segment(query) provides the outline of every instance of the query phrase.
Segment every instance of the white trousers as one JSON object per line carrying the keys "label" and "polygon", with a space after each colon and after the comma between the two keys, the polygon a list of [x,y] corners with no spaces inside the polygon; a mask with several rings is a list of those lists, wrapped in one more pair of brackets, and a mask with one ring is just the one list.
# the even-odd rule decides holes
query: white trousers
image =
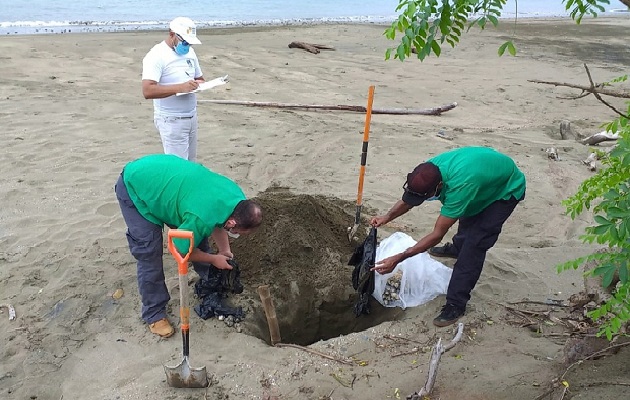
{"label": "white trousers", "polygon": [[196,113],[193,117],[158,117],[154,118],[154,123],[160,135],[165,154],[172,154],[191,161],[195,161],[197,154],[197,139],[198,121]]}

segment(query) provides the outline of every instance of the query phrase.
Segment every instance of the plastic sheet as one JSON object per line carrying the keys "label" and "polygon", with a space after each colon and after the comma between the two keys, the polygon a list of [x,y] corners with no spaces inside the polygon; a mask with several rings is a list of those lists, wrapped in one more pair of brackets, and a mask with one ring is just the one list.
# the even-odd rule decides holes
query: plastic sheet
{"label": "plastic sheet", "polygon": [[[399,307],[404,308],[417,306],[425,303],[442,294],[446,294],[452,272],[450,268],[432,258],[426,253],[421,253],[398,264],[390,274],[375,274],[375,286],[372,295],[380,303],[387,307]],[[416,240],[401,232],[396,232],[381,242],[376,251],[376,262],[401,252],[416,244]]]}

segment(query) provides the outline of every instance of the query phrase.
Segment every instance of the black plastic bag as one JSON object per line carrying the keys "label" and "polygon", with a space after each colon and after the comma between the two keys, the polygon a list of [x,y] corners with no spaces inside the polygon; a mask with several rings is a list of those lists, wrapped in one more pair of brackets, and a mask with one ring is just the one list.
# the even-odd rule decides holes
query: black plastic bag
{"label": "black plastic bag", "polygon": [[377,239],[377,229],[372,227],[368,235],[362,244],[356,248],[347,265],[354,265],[355,267],[352,273],[352,284],[358,295],[358,300],[354,307],[354,312],[357,317],[361,315],[370,313],[369,299],[374,290],[375,284],[375,272],[370,270],[375,266]]}
{"label": "black plastic bag", "polygon": [[240,266],[233,258],[227,262],[233,267],[231,270],[219,270],[210,263],[206,273],[195,283],[195,293],[200,300],[200,304],[194,307],[195,312],[204,320],[216,316],[233,316],[239,321],[246,317],[242,307],[233,307],[229,305],[226,298],[229,293],[239,294],[243,292],[243,286],[240,280]]}

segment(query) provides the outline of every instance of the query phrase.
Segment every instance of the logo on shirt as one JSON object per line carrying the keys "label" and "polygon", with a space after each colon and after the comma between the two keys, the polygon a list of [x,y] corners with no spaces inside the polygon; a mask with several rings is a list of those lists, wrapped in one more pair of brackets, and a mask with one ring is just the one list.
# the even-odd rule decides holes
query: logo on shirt
{"label": "logo on shirt", "polygon": [[192,63],[193,62],[189,59],[186,60],[188,66],[192,68],[193,67]]}

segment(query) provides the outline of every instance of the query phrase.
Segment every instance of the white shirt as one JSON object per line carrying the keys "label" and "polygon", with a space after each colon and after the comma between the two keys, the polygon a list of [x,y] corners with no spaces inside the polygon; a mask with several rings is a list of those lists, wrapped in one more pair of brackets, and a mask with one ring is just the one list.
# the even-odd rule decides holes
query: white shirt
{"label": "white shirt", "polygon": [[[143,64],[142,79],[154,81],[161,85],[169,85],[182,83],[203,76],[197,57],[193,48],[191,47],[186,55],[179,55],[163,41],[152,48],[146,55],[143,60]],[[174,95],[161,99],[153,99],[155,117],[168,116],[193,116],[196,112],[196,95],[193,93],[179,96]]]}

